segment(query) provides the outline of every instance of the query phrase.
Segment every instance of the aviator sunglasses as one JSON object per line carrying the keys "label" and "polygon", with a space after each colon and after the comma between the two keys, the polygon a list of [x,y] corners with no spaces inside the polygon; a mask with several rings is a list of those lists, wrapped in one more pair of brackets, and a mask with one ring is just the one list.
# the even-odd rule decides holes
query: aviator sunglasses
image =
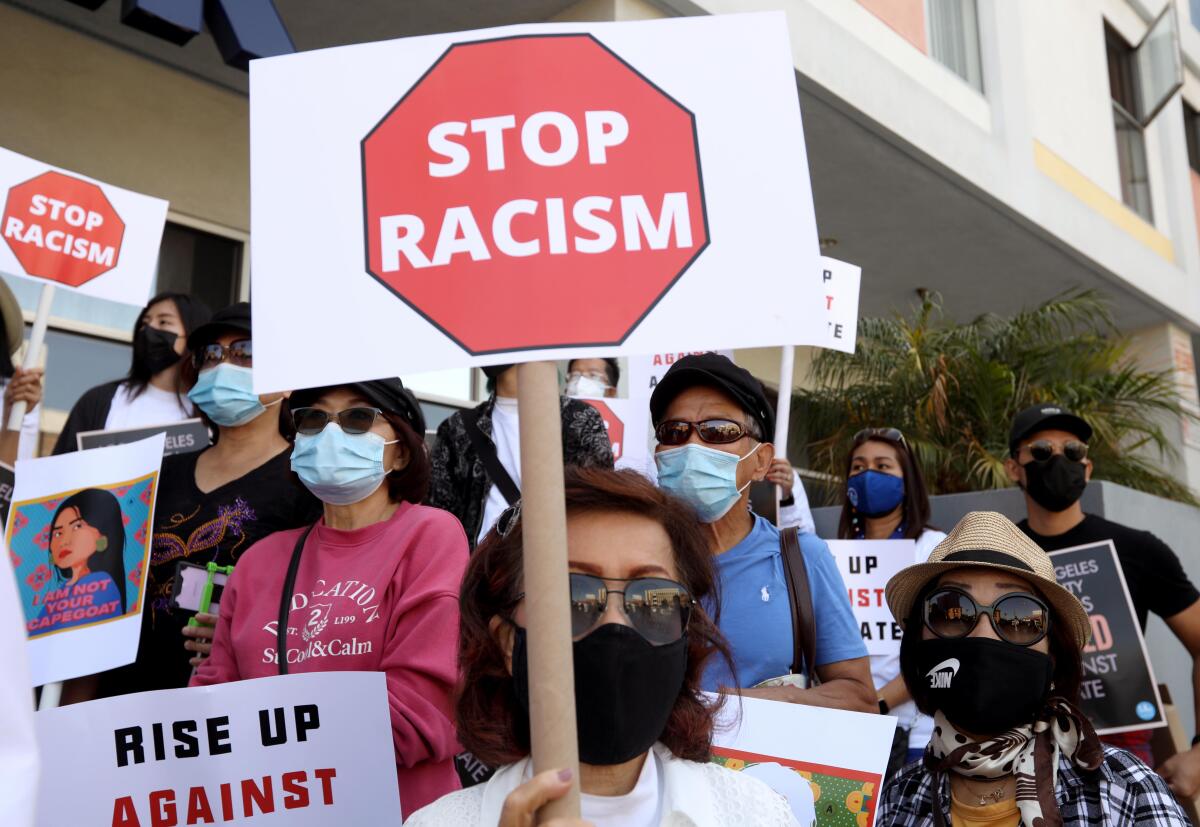
{"label": "aviator sunglasses", "polygon": [[924,620],[926,627],[938,637],[946,639],[964,638],[972,632],[984,614],[989,613],[994,630],[1000,638],[1009,643],[1024,647],[1034,645],[1048,633],[1049,610],[1045,602],[1029,593],[1016,592],[1003,595],[990,605],[979,604],[969,593],[952,587],[941,587],[926,598],[924,606]]}
{"label": "aviator sunglasses", "polygon": [[193,364],[199,371],[214,367],[225,361],[240,367],[252,367],[252,339],[240,339],[232,342],[227,346],[216,343],[211,343],[198,348],[193,357]]}
{"label": "aviator sunglasses", "polygon": [[331,419],[335,419],[343,432],[349,435],[360,435],[369,431],[382,411],[378,408],[361,406],[350,408],[334,413],[312,407],[302,407],[292,410],[293,423],[297,433],[305,435],[315,435],[322,432]]}
{"label": "aviator sunglasses", "polygon": [[664,420],[655,429],[656,440],[662,445],[677,446],[687,443],[694,429],[703,442],[711,444],[727,444],[735,442],[745,436],[756,438],[742,423],[726,419],[709,419],[697,422],[682,420]]}
{"label": "aviator sunglasses", "polygon": [[[617,578],[603,578],[581,573],[569,573],[572,634],[573,639],[579,639],[598,627],[612,595],[621,595],[620,606],[634,630],[653,645],[664,645],[678,641],[686,631],[695,602],[684,585],[664,578],[646,577],[629,579]],[[606,582],[625,583],[624,589],[610,589]],[[526,596],[522,593],[516,597],[518,601]]]}
{"label": "aviator sunglasses", "polygon": [[[1027,446],[1031,457],[1033,461],[1040,463],[1049,461],[1056,452],[1056,444],[1049,440],[1037,440]],[[1088,447],[1085,443],[1075,440],[1070,440],[1062,444],[1062,455],[1071,462],[1082,462],[1087,456]]]}

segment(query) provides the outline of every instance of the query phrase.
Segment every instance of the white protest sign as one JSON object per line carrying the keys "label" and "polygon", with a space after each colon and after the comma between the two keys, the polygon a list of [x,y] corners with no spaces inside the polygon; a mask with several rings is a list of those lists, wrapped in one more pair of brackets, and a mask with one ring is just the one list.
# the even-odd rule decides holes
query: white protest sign
{"label": "white protest sign", "polygon": [[869,655],[898,655],[903,631],[886,604],[884,590],[889,579],[903,569],[918,562],[915,540],[828,540],[828,545],[847,589],[851,605]]}
{"label": "white protest sign", "polygon": [[[825,340],[819,281],[791,278],[796,269],[820,271],[807,159],[785,16],[778,12],[633,22],[539,24],[418,37],[254,60],[250,68],[253,303],[263,311],[255,317],[255,387],[260,391],[331,384],[419,370],[574,357],[607,357],[679,349],[750,347]],[[297,342],[295,329],[320,329],[328,335]]]}
{"label": "white protest sign", "polygon": [[0,220],[0,273],[47,282],[90,296],[140,306],[148,300],[155,275],[168,204],[163,200],[126,190],[0,148],[0,198],[4,204]]}
{"label": "white protest sign", "polygon": [[790,777],[781,774],[774,764],[798,775],[810,784],[815,794],[816,825],[854,823],[866,827],[872,826],[897,720],[891,716],[850,712],[751,698],[728,698],[721,711],[713,744],[714,761],[732,769],[752,773],[788,797],[799,822],[806,827],[813,822],[797,808]]}
{"label": "white protest sign", "polygon": [[7,548],[16,574],[26,626],[31,679],[36,686],[95,673],[133,662],[137,652],[144,601],[144,579],[148,566],[159,472],[164,448],[164,436],[160,434],[134,443],[17,462],[15,487],[6,530]]}
{"label": "white protest sign", "polygon": [[[338,672],[286,675],[205,687],[138,693],[43,711],[36,716],[41,754],[53,757],[54,772],[43,772],[39,791],[38,824],[46,826],[100,824],[116,827],[155,827],[223,823],[302,826],[399,824],[401,816],[385,674],[378,672]],[[68,795],[62,788],[63,778],[73,779]]]}
{"label": "white protest sign", "polygon": [[861,268],[823,255],[821,262],[822,305],[826,314],[826,340],[822,343],[824,347],[849,353],[854,353],[858,323]]}
{"label": "white protest sign", "polygon": [[593,406],[602,416],[612,447],[615,467],[619,469],[629,468],[644,473],[649,461],[648,445],[644,437],[649,428],[649,414],[648,405],[645,401],[619,398],[591,398],[579,397],[581,401]]}

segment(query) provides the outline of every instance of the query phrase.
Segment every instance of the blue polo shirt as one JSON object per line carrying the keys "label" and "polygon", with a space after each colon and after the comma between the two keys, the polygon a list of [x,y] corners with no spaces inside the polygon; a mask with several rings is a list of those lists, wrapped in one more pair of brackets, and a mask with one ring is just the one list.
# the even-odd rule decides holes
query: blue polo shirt
{"label": "blue polo shirt", "polygon": [[[794,653],[791,608],[781,551],[779,530],[764,518],[754,514],[755,523],[750,533],[740,543],[715,558],[719,577],[720,627],[730,644],[737,676],[731,675],[723,658],[715,657],[707,663],[702,682],[705,690],[716,691],[723,686],[745,688],[789,672]],[[799,537],[811,590],[816,632],[815,657],[818,666],[868,655],[850,605],[847,590],[826,543],[814,534],[803,534]],[[706,601],[705,608],[712,614],[712,601]]]}

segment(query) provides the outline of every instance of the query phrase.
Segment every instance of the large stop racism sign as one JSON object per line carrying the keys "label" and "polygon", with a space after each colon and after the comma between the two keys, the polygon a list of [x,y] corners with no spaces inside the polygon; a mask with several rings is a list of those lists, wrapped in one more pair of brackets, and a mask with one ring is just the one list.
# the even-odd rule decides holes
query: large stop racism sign
{"label": "large stop racism sign", "polygon": [[55,171],[49,171],[13,187],[8,192],[0,225],[3,238],[27,275],[54,281],[72,287],[77,287],[117,267],[126,226],[101,188],[96,184]]}
{"label": "large stop racism sign", "polygon": [[471,354],[578,345],[619,345],[709,244],[694,114],[589,34],[512,37],[452,45],[361,141],[367,271]]}

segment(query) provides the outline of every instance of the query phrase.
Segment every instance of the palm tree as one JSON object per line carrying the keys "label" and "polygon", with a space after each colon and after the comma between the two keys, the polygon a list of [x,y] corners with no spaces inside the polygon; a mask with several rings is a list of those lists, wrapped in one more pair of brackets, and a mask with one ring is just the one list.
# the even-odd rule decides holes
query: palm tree
{"label": "palm tree", "polygon": [[807,446],[810,469],[837,477],[844,473],[844,459],[856,432],[871,425],[900,427],[921,465],[932,494],[1001,488],[1011,485],[1004,471],[1010,422],[1017,412],[1036,403],[1055,400],[1082,416],[1096,430],[1088,451],[1095,464],[1094,477],[1191,504],[1198,504],[1190,489],[1162,469],[1161,462],[1177,454],[1159,423],[1167,417],[1196,417],[1184,408],[1168,373],[1139,370],[1128,356],[1129,342],[1117,333],[1106,301],[1095,291],[1070,291],[1007,319],[989,313],[965,324],[944,323],[939,295],[926,293],[910,317],[861,319],[855,354],[824,350],[814,360],[810,375],[816,389],[800,392],[796,400],[798,435]]}

